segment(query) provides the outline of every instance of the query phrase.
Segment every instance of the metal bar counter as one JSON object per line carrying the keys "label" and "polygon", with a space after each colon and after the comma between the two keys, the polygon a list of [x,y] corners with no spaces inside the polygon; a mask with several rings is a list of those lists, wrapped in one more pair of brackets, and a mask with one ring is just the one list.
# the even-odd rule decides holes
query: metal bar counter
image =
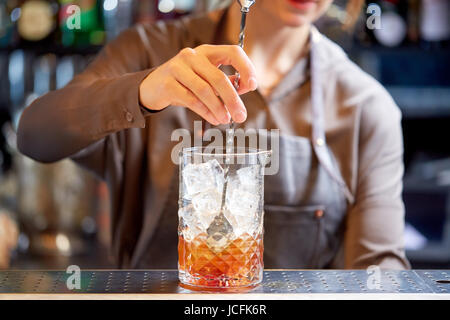
{"label": "metal bar counter", "polygon": [[263,284],[246,291],[212,292],[191,291],[180,286],[178,282],[178,273],[174,270],[101,270],[81,271],[81,289],[68,290],[67,281],[71,275],[63,271],[6,271],[0,272],[0,300],[5,299],[178,299],[182,300],[211,299],[241,300],[274,299],[443,299],[450,300],[450,270],[380,271],[378,286],[371,284],[371,275],[364,270],[265,270]]}

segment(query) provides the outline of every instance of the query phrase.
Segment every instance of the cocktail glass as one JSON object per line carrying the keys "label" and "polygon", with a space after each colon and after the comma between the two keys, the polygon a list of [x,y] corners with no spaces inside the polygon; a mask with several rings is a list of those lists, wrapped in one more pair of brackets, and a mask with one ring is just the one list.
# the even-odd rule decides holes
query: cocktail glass
{"label": "cocktail glass", "polygon": [[[233,288],[254,286],[262,281],[263,273],[263,215],[264,193],[264,167],[270,158],[271,152],[247,148],[213,148],[196,147],[184,149],[180,154],[179,226],[178,230],[179,240],[178,248],[179,258],[179,279],[182,284],[195,287],[216,288]],[[226,193],[223,188],[227,179]]]}

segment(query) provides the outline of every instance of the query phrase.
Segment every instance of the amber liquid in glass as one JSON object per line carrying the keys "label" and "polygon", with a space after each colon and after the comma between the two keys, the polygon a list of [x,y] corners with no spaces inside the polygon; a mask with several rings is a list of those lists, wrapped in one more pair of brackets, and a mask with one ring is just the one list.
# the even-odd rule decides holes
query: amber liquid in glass
{"label": "amber liquid in glass", "polygon": [[186,241],[182,235],[179,236],[178,250],[179,254],[179,269],[181,276],[180,278],[182,282],[187,284],[202,287],[220,288],[233,287],[243,287],[257,284],[262,280],[263,266],[263,237],[261,233],[255,238],[245,233],[231,241],[220,252],[216,252],[209,247],[207,243],[207,234],[200,234],[195,238],[190,241]]}

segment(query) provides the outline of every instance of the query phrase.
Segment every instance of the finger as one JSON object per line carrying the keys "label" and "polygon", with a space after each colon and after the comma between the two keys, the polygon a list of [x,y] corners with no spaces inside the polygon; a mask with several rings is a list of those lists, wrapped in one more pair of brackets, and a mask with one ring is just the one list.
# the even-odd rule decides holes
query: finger
{"label": "finger", "polygon": [[231,65],[239,72],[241,77],[240,80],[239,85],[243,93],[257,89],[256,72],[253,64],[243,49],[235,45],[203,45],[195,49],[204,54],[214,66],[225,65]]}
{"label": "finger", "polygon": [[181,105],[187,108],[196,113],[204,119],[210,123],[215,126],[219,125],[220,123],[213,114],[204,103],[197,98],[195,94],[185,87],[180,83],[176,83],[173,87],[172,91],[177,98],[173,102],[172,104],[177,105]]}
{"label": "finger", "polygon": [[176,69],[174,73],[175,79],[186,88],[190,90],[203,104],[207,106],[210,111],[214,114],[214,116],[220,123],[225,124],[229,123],[231,119],[230,115],[221,100],[217,96],[211,86],[211,85],[198,75],[189,67],[182,67]]}
{"label": "finger", "polygon": [[194,72],[207,81],[212,88],[219,94],[227,109],[235,122],[241,123],[245,121],[247,117],[247,113],[244,105],[232,83],[226,74],[225,74],[211,63],[205,55],[199,54],[190,58],[189,62]]}
{"label": "finger", "polygon": [[[230,81],[233,85],[233,87],[237,76],[235,75],[229,75],[227,76]],[[237,91],[239,95],[241,95],[246,93],[249,91],[246,91],[239,87]]]}

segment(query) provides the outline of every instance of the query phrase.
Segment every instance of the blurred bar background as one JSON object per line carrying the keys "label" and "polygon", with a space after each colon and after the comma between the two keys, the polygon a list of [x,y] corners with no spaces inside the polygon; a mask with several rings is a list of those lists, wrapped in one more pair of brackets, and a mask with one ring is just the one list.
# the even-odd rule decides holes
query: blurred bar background
{"label": "blurred bar background", "polygon": [[[68,160],[49,165],[39,164],[20,155],[15,148],[15,127],[22,110],[35,99],[49,91],[62,87],[84,68],[105,43],[116,37],[122,30],[136,23],[150,23],[162,19],[171,19],[192,13],[210,10],[227,2],[220,0],[0,0],[0,214],[5,214],[16,221],[19,229],[18,245],[12,256],[11,269],[58,269],[75,263],[83,268],[103,268],[114,267],[107,250],[109,241],[109,221],[108,192],[105,185],[75,166]],[[321,31],[342,46],[356,63],[379,80],[388,90],[402,110],[406,167],[404,190],[407,226],[405,236],[408,256],[414,268],[450,268],[450,144],[447,140],[450,132],[450,1],[445,0],[368,1],[354,30],[350,32],[342,30],[342,23],[345,19],[345,1],[335,1],[326,15],[316,24]],[[371,30],[367,23],[382,10],[382,29]]]}

